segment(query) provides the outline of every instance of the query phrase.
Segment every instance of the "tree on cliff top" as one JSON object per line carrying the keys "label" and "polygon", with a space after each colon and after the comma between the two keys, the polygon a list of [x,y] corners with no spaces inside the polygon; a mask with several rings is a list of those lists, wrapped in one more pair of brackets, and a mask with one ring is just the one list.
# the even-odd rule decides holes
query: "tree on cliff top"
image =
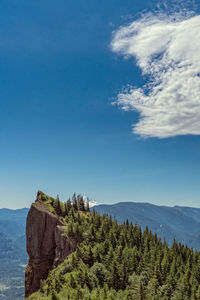
{"label": "tree on cliff top", "polygon": [[[80,196],[73,195],[72,202],[69,199],[65,205],[60,202],[61,207],[67,207],[64,219],[66,223],[66,238],[74,239],[78,242],[77,250],[72,254],[60,265],[51,271],[48,278],[40,291],[28,298],[36,300],[65,299],[75,300],[79,299],[92,300],[101,299],[108,300],[112,299],[117,300],[121,299],[130,300],[138,299],[143,300],[199,300],[200,290],[200,277],[199,273],[200,267],[200,253],[180,244],[175,241],[171,248],[167,246],[166,242],[162,243],[160,239],[146,228],[144,232],[137,226],[127,221],[121,224],[106,215],[100,216],[96,211],[85,212],[85,207]],[[82,214],[79,209],[84,209]]]}

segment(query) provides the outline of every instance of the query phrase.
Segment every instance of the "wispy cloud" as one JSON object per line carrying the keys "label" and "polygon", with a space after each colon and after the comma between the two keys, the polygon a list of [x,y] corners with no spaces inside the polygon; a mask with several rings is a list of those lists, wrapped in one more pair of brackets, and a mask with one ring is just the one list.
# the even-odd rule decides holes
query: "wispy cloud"
{"label": "wispy cloud", "polygon": [[187,134],[200,135],[200,16],[183,16],[176,14],[170,16],[164,15],[156,15],[148,14],[115,32],[111,44],[112,50],[126,57],[135,57],[138,65],[142,72],[148,79],[147,84],[141,88],[133,87],[129,87],[118,95],[117,103],[125,110],[134,110],[140,113],[140,117],[139,122],[133,126],[133,132],[144,137],[156,137],[163,138]]}

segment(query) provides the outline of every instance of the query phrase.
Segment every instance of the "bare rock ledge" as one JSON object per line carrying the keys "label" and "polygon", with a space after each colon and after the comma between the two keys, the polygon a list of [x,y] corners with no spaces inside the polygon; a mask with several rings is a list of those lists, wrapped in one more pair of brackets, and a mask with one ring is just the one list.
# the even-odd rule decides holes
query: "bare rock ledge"
{"label": "bare rock ledge", "polygon": [[42,193],[38,192],[36,201],[32,204],[27,217],[26,232],[27,246],[27,250],[29,257],[28,266],[27,264],[25,275],[25,297],[27,297],[38,290],[40,287],[40,281],[46,279],[48,275],[49,271],[59,264],[64,261],[67,256],[76,250],[76,241],[70,238],[65,238],[64,233],[63,226],[65,225],[61,219],[56,215],[50,212],[45,204],[41,200],[41,194]]}

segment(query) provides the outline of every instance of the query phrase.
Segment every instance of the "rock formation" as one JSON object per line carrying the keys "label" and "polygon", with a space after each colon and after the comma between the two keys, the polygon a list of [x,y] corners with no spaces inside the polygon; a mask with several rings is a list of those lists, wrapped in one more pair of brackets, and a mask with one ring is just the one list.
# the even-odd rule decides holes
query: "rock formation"
{"label": "rock formation", "polygon": [[76,250],[76,244],[75,240],[66,237],[64,233],[64,225],[66,226],[59,216],[51,212],[46,204],[42,198],[44,194],[42,192],[38,192],[36,201],[32,205],[28,214],[27,219],[26,231],[27,245],[27,251],[29,256],[29,260],[28,264],[26,268],[25,277],[25,297],[27,297],[39,289],[40,285],[40,281],[47,278],[49,271],[55,266],[64,261],[65,258],[71,253]]}

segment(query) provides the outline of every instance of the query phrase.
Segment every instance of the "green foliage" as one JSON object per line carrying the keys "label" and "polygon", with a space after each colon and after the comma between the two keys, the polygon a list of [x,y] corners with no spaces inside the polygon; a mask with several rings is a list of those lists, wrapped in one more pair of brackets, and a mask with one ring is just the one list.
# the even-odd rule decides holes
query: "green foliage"
{"label": "green foliage", "polygon": [[41,288],[39,292],[29,297],[29,300],[40,299],[58,299],[62,300],[67,299],[74,300],[78,299],[93,300],[116,300],[120,299],[131,300],[165,300],[169,299],[174,300],[200,299],[200,253],[197,252],[174,241],[172,247],[168,247],[165,241],[163,244],[160,239],[149,231],[148,228],[142,233],[140,228],[127,221],[120,225],[116,221],[106,215],[100,216],[97,212],[93,211],[89,212],[81,196],[74,194],[71,202],[69,199],[64,205],[58,198],[52,204],[56,212],[60,217],[64,217],[66,224],[66,236],[76,239],[78,243],[77,250],[55,269],[51,271],[46,281],[42,283]]}

